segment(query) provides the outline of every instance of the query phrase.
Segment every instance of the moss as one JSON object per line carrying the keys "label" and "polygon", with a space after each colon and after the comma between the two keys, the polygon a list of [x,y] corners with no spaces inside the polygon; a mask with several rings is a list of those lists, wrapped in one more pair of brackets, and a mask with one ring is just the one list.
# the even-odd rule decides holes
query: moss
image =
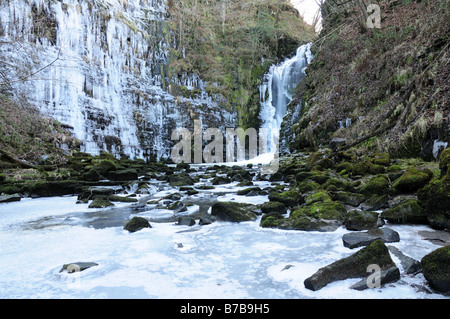
{"label": "moss", "polygon": [[345,216],[344,220],[344,224],[348,230],[353,230],[357,231],[366,230],[376,228],[378,220],[378,213],[374,212],[357,210],[353,210],[348,212]]}
{"label": "moss", "polygon": [[135,216],[129,221],[127,223],[124,227],[124,229],[129,231],[130,232],[135,232],[144,228],[152,228],[149,222],[144,218]]}
{"label": "moss", "polygon": [[319,190],[307,195],[305,199],[305,203],[308,205],[319,201],[333,201],[327,191]]}
{"label": "moss", "polygon": [[397,179],[393,184],[393,188],[398,192],[413,192],[423,187],[432,179],[433,175],[432,171],[427,168],[419,170],[418,168],[409,167],[400,178]]}
{"label": "moss", "polygon": [[415,224],[416,223],[427,223],[427,219],[423,209],[419,204],[418,200],[413,199],[409,199],[399,203],[399,204],[386,210],[381,213],[381,217],[393,223],[398,223],[402,224],[409,223]]}
{"label": "moss", "polygon": [[273,212],[281,214],[285,214],[287,212],[287,208],[286,207],[283,203],[274,201],[269,201],[271,202],[267,202],[261,205],[261,211],[265,214],[271,213]]}
{"label": "moss", "polygon": [[112,206],[114,206],[115,205],[108,200],[101,198],[95,198],[88,207],[91,208],[104,208]]}
{"label": "moss", "polygon": [[109,201],[114,202],[137,202],[139,201],[135,198],[119,196],[109,196],[108,199]]}
{"label": "moss", "polygon": [[330,178],[320,187],[328,191],[353,191],[355,190],[352,183],[348,181],[338,178]]}
{"label": "moss", "polygon": [[262,217],[260,222],[260,226],[264,228],[276,228],[282,223],[283,219],[283,218],[280,214],[274,213],[276,214],[272,213],[271,214],[267,214]]}
{"label": "moss", "polygon": [[423,270],[424,277],[425,277],[432,287],[441,292],[445,293],[450,291],[450,246],[447,246],[436,249],[422,258],[421,263]]}
{"label": "moss", "polygon": [[367,196],[371,195],[372,194],[378,194],[380,195],[389,193],[389,187],[390,187],[388,178],[384,175],[377,175],[377,176],[370,179],[360,190],[361,193]]}
{"label": "moss", "polygon": [[296,206],[301,204],[303,201],[303,199],[299,190],[294,188],[294,189],[279,193],[275,191],[276,192],[270,192],[268,197],[270,201],[280,202],[284,204],[285,206],[290,207]]}
{"label": "moss", "polygon": [[231,202],[217,202],[212,206],[211,215],[219,220],[223,221],[238,222],[248,221],[257,219],[254,212],[255,206],[250,204]]}
{"label": "moss", "polygon": [[390,162],[390,157],[389,153],[379,153],[374,156],[373,155],[372,163],[379,165],[385,166],[389,166]]}
{"label": "moss", "polygon": [[291,214],[289,218],[294,220],[300,217],[309,217],[317,219],[334,220],[341,220],[347,211],[342,203],[331,201],[318,201],[306,206],[299,207],[294,211]]}
{"label": "moss", "polygon": [[441,171],[441,177],[445,176],[447,174],[449,165],[450,165],[450,148],[445,148],[447,149],[443,150],[440,156],[439,161],[439,168]]}
{"label": "moss", "polygon": [[450,229],[450,181],[445,178],[442,179],[435,177],[423,188],[418,191],[418,198],[420,205],[424,208],[428,221],[433,227]]}

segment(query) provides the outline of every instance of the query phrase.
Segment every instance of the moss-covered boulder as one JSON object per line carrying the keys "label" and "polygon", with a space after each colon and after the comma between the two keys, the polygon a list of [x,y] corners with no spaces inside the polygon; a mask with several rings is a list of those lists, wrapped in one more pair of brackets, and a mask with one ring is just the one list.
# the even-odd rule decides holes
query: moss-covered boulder
{"label": "moss-covered boulder", "polygon": [[272,191],[269,192],[268,199],[271,201],[284,203],[283,204],[288,207],[293,207],[299,205],[303,203],[303,198],[301,193],[298,189],[294,188],[284,192]]}
{"label": "moss-covered boulder", "polygon": [[414,192],[423,187],[432,179],[433,175],[432,171],[427,168],[418,170],[420,169],[409,167],[400,178],[397,179],[393,184],[393,188],[399,193],[407,193]]}
{"label": "moss-covered boulder", "polygon": [[270,201],[261,205],[261,210],[263,214],[276,213],[280,214],[284,214],[287,212],[287,208],[286,207],[283,203],[274,201]]}
{"label": "moss-covered boulder", "polygon": [[145,228],[152,228],[150,224],[147,219],[143,218],[144,217],[135,216],[129,221],[128,221],[124,227],[124,230],[126,230],[130,232],[135,232]]}
{"label": "moss-covered boulder", "polygon": [[408,199],[402,201],[396,205],[385,210],[380,214],[381,218],[385,219],[392,223],[403,224],[427,224],[427,218],[423,209],[419,204],[418,200],[414,199]]}
{"label": "moss-covered boulder", "polygon": [[310,231],[333,231],[342,225],[343,219],[346,213],[346,209],[342,203],[329,200],[318,200],[310,204],[299,207],[292,212],[289,217],[285,219],[282,223],[279,223],[279,227],[285,229],[290,229]]}
{"label": "moss-covered boulder", "polygon": [[114,204],[108,200],[103,198],[95,198],[89,205],[88,207],[91,208],[104,208],[114,206]]}
{"label": "moss-covered boulder", "polygon": [[389,197],[387,194],[382,195],[374,194],[373,194],[363,202],[360,206],[363,210],[367,210],[372,211],[382,209],[388,207]]}
{"label": "moss-covered boulder", "polygon": [[178,186],[193,185],[196,183],[195,182],[189,175],[184,172],[177,174],[169,175],[168,180],[169,184],[172,186]]}
{"label": "moss-covered boulder", "polygon": [[437,228],[450,230],[450,179],[435,177],[423,188],[418,191],[418,197],[420,204],[424,209],[424,212],[430,225]]}
{"label": "moss-covered boulder", "polygon": [[380,174],[370,179],[365,185],[361,187],[360,192],[368,197],[369,197],[374,194],[381,195],[390,193],[389,192],[389,188],[390,186],[389,181],[387,176],[385,175]]}
{"label": "moss-covered boulder", "polygon": [[344,224],[347,230],[359,231],[364,230],[369,230],[378,227],[379,223],[379,218],[378,213],[370,211],[355,210],[351,210],[345,215],[343,224]]}
{"label": "moss-covered boulder", "polygon": [[446,246],[437,249],[423,257],[421,261],[424,276],[429,283],[431,287],[442,293],[446,293],[450,292],[450,246]]}
{"label": "moss-covered boulder", "polygon": [[395,265],[391,258],[388,249],[382,240],[376,240],[369,245],[350,256],[337,261],[329,265],[319,269],[316,273],[304,280],[304,284],[306,288],[311,290],[316,291],[324,287],[330,283],[341,280],[352,278],[364,277],[368,275],[367,269],[369,265],[378,265],[382,271],[396,266]]}
{"label": "moss-covered boulder", "polygon": [[265,214],[261,217],[260,225],[261,227],[266,228],[279,228],[279,227],[283,222],[284,218],[282,214],[276,212],[273,212]]}
{"label": "moss-covered boulder", "polygon": [[379,153],[374,155],[371,160],[373,164],[385,166],[389,166],[390,164],[390,157],[389,153],[385,153],[387,152],[383,153]]}
{"label": "moss-covered boulder", "polygon": [[448,173],[450,162],[450,148],[445,148],[447,149],[443,150],[440,156],[439,161],[439,168],[441,172],[441,177],[443,177]]}
{"label": "moss-covered boulder", "polygon": [[256,220],[256,215],[254,212],[256,206],[251,204],[232,202],[216,202],[212,207],[211,214],[215,219],[219,221],[240,222],[247,221]]}
{"label": "moss-covered boulder", "polygon": [[130,181],[137,180],[138,178],[138,174],[136,170],[136,169],[131,168],[129,169],[120,170],[114,171],[110,171],[108,175],[109,179],[113,180],[114,181]]}
{"label": "moss-covered boulder", "polygon": [[336,191],[334,192],[329,192],[330,195],[333,200],[342,202],[343,204],[348,205],[355,207],[357,207],[365,200],[365,196],[362,194],[343,191]]}

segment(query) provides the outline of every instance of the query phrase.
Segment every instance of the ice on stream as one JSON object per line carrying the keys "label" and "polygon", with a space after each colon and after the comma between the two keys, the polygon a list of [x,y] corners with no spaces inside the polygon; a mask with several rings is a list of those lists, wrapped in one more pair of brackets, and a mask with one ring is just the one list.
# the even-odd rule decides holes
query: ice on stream
{"label": "ice on stream", "polygon": [[[321,267],[355,252],[344,247],[341,239],[346,230],[341,228],[333,232],[308,232],[259,228],[259,220],[241,223],[217,222],[209,225],[181,226],[172,222],[152,223],[152,228],[130,233],[119,227],[94,228],[84,226],[83,222],[94,212],[85,204],[76,204],[76,196],[63,197],[26,199],[16,203],[0,204],[0,298],[186,298],[190,299],[201,298],[268,298],[272,299],[293,298],[444,298],[437,294],[427,294],[418,290],[414,285],[425,285],[425,280],[421,274],[402,277],[401,281],[380,289],[357,291],[347,288],[360,279],[345,280],[331,284],[315,292],[304,289],[303,281]],[[393,244],[406,254],[419,260],[427,253],[439,247],[420,238],[417,231],[429,229],[425,226],[391,226],[401,234],[402,242]],[[99,265],[74,274],[59,272],[63,264],[77,261],[95,262]],[[249,196],[248,201],[266,200],[264,196]],[[232,194],[224,194],[217,199],[231,199]],[[194,205],[185,214],[193,213],[199,208]],[[120,208],[131,205],[120,203]],[[71,222],[61,222],[70,217]],[[138,215],[149,214],[144,211]]]}

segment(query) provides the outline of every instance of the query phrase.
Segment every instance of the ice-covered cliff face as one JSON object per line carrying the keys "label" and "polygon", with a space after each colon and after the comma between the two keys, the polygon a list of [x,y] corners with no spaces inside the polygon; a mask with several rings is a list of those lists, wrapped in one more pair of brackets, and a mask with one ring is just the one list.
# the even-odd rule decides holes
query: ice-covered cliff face
{"label": "ice-covered cliff face", "polygon": [[[198,118],[211,128],[233,125],[234,115],[221,110],[204,91],[202,81],[194,76],[184,76],[170,81],[167,77],[168,55],[170,47],[175,45],[176,36],[172,35],[164,21],[168,18],[164,0],[98,0],[94,1],[76,0],[53,1],[49,0],[12,0],[0,2],[0,69],[3,83],[7,81],[1,88],[8,88],[19,100],[22,95],[43,113],[72,128],[75,136],[83,142],[80,150],[95,154],[104,149],[116,155],[125,154],[133,158],[164,158],[169,156],[171,146],[170,135],[176,127],[193,127],[193,119]],[[190,94],[170,94],[173,86],[181,87]]]}

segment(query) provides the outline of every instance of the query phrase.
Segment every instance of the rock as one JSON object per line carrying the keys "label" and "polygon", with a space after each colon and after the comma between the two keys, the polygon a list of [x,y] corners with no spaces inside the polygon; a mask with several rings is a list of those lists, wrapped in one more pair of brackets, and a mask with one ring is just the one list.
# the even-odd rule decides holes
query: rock
{"label": "rock", "polygon": [[91,262],[74,262],[76,263],[64,264],[62,267],[60,271],[60,272],[67,271],[67,273],[70,273],[79,272],[98,265],[97,263]]}
{"label": "rock", "polygon": [[414,199],[407,199],[392,207],[386,210],[381,213],[381,218],[385,219],[392,223],[407,224],[422,224],[427,223],[427,218],[422,208],[419,204],[418,200]]}
{"label": "rock", "polygon": [[381,209],[387,207],[388,205],[389,198],[387,194],[383,195],[374,194],[371,196],[365,201],[360,205],[361,209],[366,210],[373,211]]}
{"label": "rock", "polygon": [[108,200],[112,202],[138,202],[138,200],[136,198],[120,196],[108,196]]}
{"label": "rock", "polygon": [[269,192],[268,199],[271,201],[279,202],[283,203],[286,207],[291,207],[299,205],[303,203],[303,199],[300,192],[296,189],[292,189],[287,191],[279,193],[280,192],[274,191]]}
{"label": "rock", "polygon": [[282,203],[273,201],[274,202],[267,202],[261,205],[261,210],[263,214],[268,214],[273,212],[276,213],[280,214],[284,214],[288,211],[287,210],[286,206]]}
{"label": "rock", "polygon": [[364,230],[368,230],[379,227],[379,218],[378,213],[369,211],[355,210],[351,210],[345,215],[343,224],[344,224],[347,230],[360,231]]}
{"label": "rock", "polygon": [[264,228],[278,228],[282,222],[283,222],[284,218],[280,213],[274,212],[270,212],[272,213],[268,213],[262,216],[260,223],[260,226]]}
{"label": "rock", "polygon": [[447,173],[449,168],[450,162],[450,148],[447,148],[442,151],[440,156],[439,159],[439,168],[441,172],[441,177],[443,177],[448,174]]}
{"label": "rock", "polygon": [[77,199],[80,200],[86,199],[90,200],[96,198],[94,197],[101,196],[106,197],[114,194],[115,190],[111,188],[93,188],[95,187],[84,190],[83,190],[81,194],[79,194]]}
{"label": "rock", "polygon": [[169,184],[172,186],[179,186],[190,185],[194,185],[194,181],[189,175],[184,172],[183,173],[170,175],[168,178]]}
{"label": "rock", "polygon": [[242,203],[232,202],[216,202],[212,207],[211,216],[214,216],[216,220],[222,221],[237,222],[256,220],[256,214],[251,210],[256,209],[254,205]]}
{"label": "rock", "polygon": [[279,224],[279,228],[286,229],[292,229],[310,231],[333,231],[342,225],[343,219],[346,213],[346,210],[343,204],[330,200],[313,202],[312,204],[299,207],[292,212],[289,217]]}
{"label": "rock", "polygon": [[450,292],[450,246],[444,246],[433,251],[422,258],[421,262],[423,270],[423,274],[425,278],[429,283],[431,287],[440,292],[445,293]]}
{"label": "rock", "polygon": [[389,251],[394,254],[398,259],[399,257],[402,267],[406,274],[414,274],[420,272],[422,269],[421,263],[419,261],[412,258],[403,254],[397,247],[393,246],[388,246]]}
{"label": "rock", "polygon": [[408,168],[403,174],[403,175],[399,178],[393,183],[393,187],[396,191],[400,193],[404,192],[408,193],[409,192],[414,192],[423,187],[433,178],[433,174],[430,170],[426,168],[420,170],[416,168]]}
{"label": "rock", "polygon": [[389,228],[379,228],[377,229],[373,229],[368,231],[360,232],[351,232],[343,235],[342,239],[344,246],[351,249],[363,246],[366,246],[377,240],[381,240],[386,243],[396,242],[400,241],[400,237],[397,232]]}
{"label": "rock", "polygon": [[199,225],[203,226],[204,225],[209,225],[209,224],[213,223],[213,220],[209,218],[205,217],[201,217],[199,220]]}
{"label": "rock", "polygon": [[215,176],[217,177],[213,178],[212,183],[213,185],[217,185],[228,184],[232,182],[232,180],[230,178],[221,176]]}
{"label": "rock", "polygon": [[[371,288],[381,288],[382,285],[398,281],[400,278],[400,271],[396,265],[385,270],[380,271],[379,276],[380,276],[377,280],[376,278],[374,283],[372,280],[375,279],[370,275],[359,282],[351,286],[350,289],[359,290],[359,291]],[[381,286],[377,287],[378,283]],[[370,288],[369,285],[369,281],[370,283]]]}
{"label": "rock", "polygon": [[182,216],[184,217],[179,217],[178,220],[177,225],[181,225],[192,226],[196,224],[196,223],[195,219],[188,217]]}
{"label": "rock", "polygon": [[333,150],[335,150],[340,147],[346,145],[347,141],[347,139],[345,138],[332,138],[329,144],[329,148]]}
{"label": "rock", "polygon": [[333,263],[320,269],[314,274],[306,279],[305,279],[304,284],[306,288],[311,290],[316,291],[324,287],[328,284],[339,280],[343,280],[352,278],[365,277],[367,273],[368,266],[373,265],[377,265],[381,270],[385,270],[395,266],[389,254],[388,248],[385,245],[382,240],[376,240],[366,247],[360,250],[354,254]]}
{"label": "rock", "polygon": [[358,207],[365,199],[365,196],[362,194],[343,191],[337,191],[335,192],[329,192],[333,200],[339,201],[345,204],[345,205],[349,205],[354,207]]}
{"label": "rock", "polygon": [[116,181],[128,181],[137,180],[138,178],[138,174],[136,170],[134,169],[128,169],[124,170],[111,171],[108,175],[109,179]]}
{"label": "rock", "polygon": [[129,231],[130,232],[135,232],[140,230],[144,228],[151,228],[151,226],[147,219],[146,219],[142,217],[135,216],[129,221],[127,223],[124,227],[124,229]]}
{"label": "rock", "polygon": [[436,228],[450,230],[450,181],[447,177],[439,178],[435,177],[426,186],[418,191],[418,197],[420,205],[424,208],[424,212],[430,225]]}
{"label": "rock", "polygon": [[0,203],[7,203],[11,202],[20,201],[22,198],[22,196],[18,194],[14,194],[10,195],[1,195],[0,198]]}
{"label": "rock", "polygon": [[[250,196],[255,193],[259,193],[261,190],[261,188],[259,187],[251,187],[241,190],[237,191],[237,195],[243,195]],[[248,195],[249,194],[251,195]]]}
{"label": "rock", "polygon": [[106,199],[99,198],[95,198],[88,207],[89,208],[104,208],[114,206],[114,204],[108,200]]}
{"label": "rock", "polygon": [[390,188],[388,177],[385,175],[380,174],[375,177],[371,178],[360,190],[360,192],[368,197],[369,197],[373,194],[381,195],[388,194],[389,192],[389,186]]}

